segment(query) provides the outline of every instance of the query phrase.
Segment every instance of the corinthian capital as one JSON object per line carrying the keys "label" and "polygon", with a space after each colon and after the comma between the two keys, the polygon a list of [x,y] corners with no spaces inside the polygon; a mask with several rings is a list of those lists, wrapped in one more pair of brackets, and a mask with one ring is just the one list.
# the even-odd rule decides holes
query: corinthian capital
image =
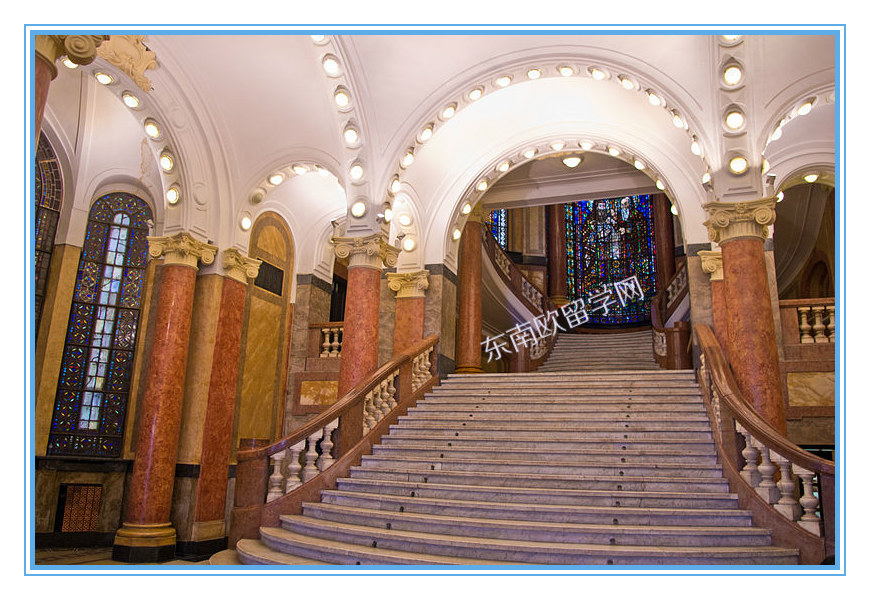
{"label": "corinthian capital", "polygon": [[65,55],[74,63],[78,65],[86,65],[91,63],[97,55],[97,48],[110,37],[106,35],[37,35],[34,48],[37,56],[43,59],[51,68],[52,80],[57,76],[57,69],[55,62],[59,57]]}
{"label": "corinthian capital", "polygon": [[199,241],[186,232],[181,232],[175,235],[164,237],[148,236],[149,248],[149,254],[154,258],[164,257],[166,264],[189,266],[196,268],[198,260],[207,265],[213,263],[218,247]]}
{"label": "corinthian capital", "polygon": [[710,275],[711,281],[719,281],[723,280],[723,267],[721,251],[699,251],[698,256],[700,257],[702,270]]}
{"label": "corinthian capital", "polygon": [[129,76],[143,91],[148,92],[152,89],[150,81],[145,75],[146,70],[157,68],[156,55],[144,45],[144,35],[113,35],[105,42],[100,45],[97,52],[99,56]]}
{"label": "corinthian capital", "polygon": [[377,233],[364,237],[332,237],[331,242],[334,246],[334,252],[338,258],[349,258],[349,267],[361,266],[381,270],[381,263],[391,268],[397,264],[399,249],[387,243],[384,233]]}
{"label": "corinthian capital", "polygon": [[703,223],[708,229],[709,240],[720,244],[734,238],[743,237],[755,237],[765,240],[769,235],[768,226],[774,223],[776,197],[771,197],[748,202],[724,203],[717,202],[706,204],[704,207],[710,217]]}
{"label": "corinthian capital", "polygon": [[222,266],[226,276],[243,284],[247,285],[249,279],[256,278],[262,261],[248,257],[235,248],[231,248],[223,251],[222,256]]}
{"label": "corinthian capital", "polygon": [[429,288],[428,270],[420,270],[420,271],[401,273],[387,273],[388,287],[393,291],[397,292],[397,298],[414,298],[425,297],[425,291]]}

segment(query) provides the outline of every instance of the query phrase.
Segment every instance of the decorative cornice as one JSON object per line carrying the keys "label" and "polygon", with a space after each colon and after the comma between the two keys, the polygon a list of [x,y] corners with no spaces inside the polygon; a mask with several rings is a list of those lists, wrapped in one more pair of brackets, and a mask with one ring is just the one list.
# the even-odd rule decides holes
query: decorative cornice
{"label": "decorative cornice", "polygon": [[429,286],[429,270],[420,270],[420,271],[400,273],[387,273],[388,287],[393,291],[397,292],[397,298],[418,298],[425,297],[425,292]]}
{"label": "decorative cornice", "polygon": [[247,285],[249,279],[256,278],[262,261],[248,257],[235,248],[231,248],[223,251],[222,256],[222,266],[227,277],[243,284]]}
{"label": "decorative cornice", "polygon": [[103,42],[110,37],[106,35],[36,35],[34,48],[36,55],[42,59],[49,65],[53,80],[57,75],[56,60],[61,56],[66,55],[74,63],[78,65],[86,65],[91,63],[97,55],[98,49]]}
{"label": "decorative cornice", "polygon": [[776,197],[770,197],[748,202],[725,203],[715,202],[704,205],[709,217],[704,223],[708,230],[709,239],[720,244],[729,240],[742,237],[753,237],[765,240],[769,235],[768,225],[774,224]]}
{"label": "decorative cornice", "polygon": [[381,233],[377,233],[364,237],[332,237],[331,242],[334,246],[334,252],[338,258],[349,258],[349,268],[358,267],[366,267],[380,270],[382,267],[381,262],[388,267],[394,267],[398,261],[399,248],[388,244],[385,235]]}
{"label": "decorative cornice", "polygon": [[182,265],[196,268],[198,260],[207,265],[213,263],[218,247],[199,241],[186,232],[181,232],[172,236],[164,237],[148,237],[150,257],[157,258],[163,256],[165,260],[164,264]]}
{"label": "decorative cornice", "polygon": [[107,42],[102,43],[96,51],[99,56],[129,76],[144,91],[148,93],[151,89],[151,81],[145,76],[145,72],[158,66],[155,54],[144,43],[145,35],[111,35]]}
{"label": "decorative cornice", "polygon": [[721,251],[702,250],[697,253],[701,260],[701,267],[704,272],[710,274],[711,281],[719,281],[723,280],[723,270],[722,255]]}

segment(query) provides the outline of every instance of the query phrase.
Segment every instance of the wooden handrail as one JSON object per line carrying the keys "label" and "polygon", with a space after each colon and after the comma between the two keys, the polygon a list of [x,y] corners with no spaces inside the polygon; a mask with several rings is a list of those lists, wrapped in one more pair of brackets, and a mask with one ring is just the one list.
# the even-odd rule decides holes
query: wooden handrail
{"label": "wooden handrail", "polygon": [[[298,503],[298,497],[309,499],[319,496],[320,491],[333,484],[336,478],[347,472],[353,460],[358,460],[364,450],[368,447],[411,405],[438,381],[436,361],[430,361],[429,354],[436,353],[440,335],[430,336],[394,357],[357,385],[321,414],[283,438],[267,446],[239,451],[237,455],[236,487],[229,534],[230,548],[241,538],[257,537],[261,524],[275,524],[280,507]],[[372,392],[377,395],[380,418],[361,440],[341,455],[332,456],[332,433],[337,427],[338,421],[353,410],[363,412]],[[283,485],[285,467],[296,479],[296,487],[285,494],[281,491],[277,492],[278,499],[267,502],[267,491],[272,479],[276,477],[275,485]],[[384,409],[384,393],[392,385],[392,405],[389,411]],[[304,470],[298,460],[307,440],[308,448],[304,455]],[[283,462],[287,452],[295,459],[290,466]],[[270,459],[274,459],[273,474],[269,474]],[[292,485],[286,477],[287,486]],[[263,510],[270,507],[275,510]]]}
{"label": "wooden handrail", "polygon": [[[835,464],[805,451],[790,441],[767,423],[743,397],[716,337],[708,325],[698,324],[693,328],[701,351],[702,361],[699,379],[714,431],[718,453],[726,474],[740,496],[741,505],[751,509],[764,526],[772,528],[774,539],[779,538],[782,543],[797,545],[800,551],[802,562],[818,564],[823,558],[833,555],[835,540]],[[783,465],[788,465],[787,479],[793,483],[790,470],[795,466],[817,475],[821,500],[821,535],[816,535],[808,528],[783,515],[756,493],[751,475],[759,470],[754,463],[759,454],[750,448],[747,455],[747,444],[751,440],[751,444],[774,456],[779,465],[780,483],[784,482]],[[812,508],[812,491],[805,488],[801,503],[807,498]],[[782,493],[790,491],[787,486]]]}
{"label": "wooden handrail", "polygon": [[[671,301],[667,301],[668,288],[680,277],[687,278],[687,262],[684,256],[683,260],[678,260],[674,274],[659,290],[653,298],[650,307],[650,318],[653,336],[654,355],[660,366],[668,368],[684,368],[688,358],[681,342],[684,337],[678,331],[670,330],[664,326],[688,293],[688,281]],[[687,334],[688,328],[683,324]]]}
{"label": "wooden handrail", "polygon": [[836,298],[832,297],[825,297],[823,298],[813,298],[791,299],[787,299],[779,300],[779,308],[795,308],[807,306],[832,305],[836,305]]}

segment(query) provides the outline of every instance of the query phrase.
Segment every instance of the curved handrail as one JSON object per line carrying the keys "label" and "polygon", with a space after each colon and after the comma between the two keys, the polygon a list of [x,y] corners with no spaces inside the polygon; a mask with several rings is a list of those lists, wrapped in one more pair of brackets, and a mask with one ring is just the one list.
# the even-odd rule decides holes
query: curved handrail
{"label": "curved handrail", "polygon": [[[819,562],[827,556],[833,555],[835,526],[835,464],[805,451],[787,439],[764,420],[743,397],[714,333],[708,325],[698,324],[694,329],[701,353],[699,379],[714,427],[714,435],[723,465],[733,476],[729,478],[744,494],[742,499],[767,526],[772,527],[774,536],[799,547],[803,562]],[[797,501],[798,484],[794,481],[793,473],[799,477],[803,493]],[[779,466],[779,482],[774,479],[777,468],[773,463]],[[814,494],[818,484],[821,504]],[[755,496],[751,499],[744,497],[749,491]]]}
{"label": "curved handrail", "polygon": [[[325,488],[335,480],[335,473],[323,477],[338,467],[349,468],[348,458],[360,455],[360,449],[371,445],[376,437],[419,397],[437,383],[438,377],[432,354],[436,353],[440,335],[434,334],[398,354],[349,391],[321,414],[283,438],[267,446],[238,451],[235,498],[229,538],[232,546],[241,537],[257,537],[265,506],[290,495],[295,490],[304,488],[308,496]],[[344,417],[359,424],[361,414],[363,422],[363,438],[334,456],[332,435]],[[269,475],[269,462],[274,470]]]}

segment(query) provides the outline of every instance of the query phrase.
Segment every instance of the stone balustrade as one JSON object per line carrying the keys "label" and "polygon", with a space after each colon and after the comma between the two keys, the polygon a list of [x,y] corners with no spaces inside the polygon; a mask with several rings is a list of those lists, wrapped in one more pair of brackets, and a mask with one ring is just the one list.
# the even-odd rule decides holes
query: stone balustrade
{"label": "stone balustrade", "polygon": [[344,326],[344,322],[328,322],[324,323],[312,323],[309,327],[309,347],[308,356],[320,358],[340,358],[342,349]]}

